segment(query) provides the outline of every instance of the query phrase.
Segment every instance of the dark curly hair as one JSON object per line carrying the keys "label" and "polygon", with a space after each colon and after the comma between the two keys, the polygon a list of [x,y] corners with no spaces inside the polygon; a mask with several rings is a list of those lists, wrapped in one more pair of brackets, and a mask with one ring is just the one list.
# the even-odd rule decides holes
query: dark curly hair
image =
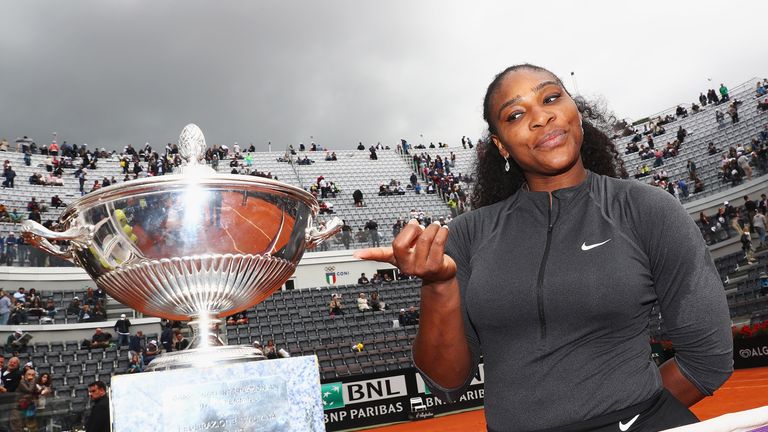
{"label": "dark curly hair", "polygon": [[[471,203],[475,209],[504,200],[516,192],[525,182],[523,171],[515,161],[510,159],[510,169],[508,173],[503,169],[506,162],[489,137],[497,133],[490,111],[490,102],[504,77],[509,73],[522,69],[526,69],[548,73],[567,91],[561,80],[551,72],[539,66],[528,64],[522,64],[509,67],[497,75],[488,88],[485,96],[483,116],[488,126],[488,130],[477,151],[477,157],[474,167],[475,184],[472,192]],[[580,152],[585,168],[596,173],[613,177],[627,178],[627,172],[613,142],[603,130],[609,130],[617,120],[602,108],[578,96],[574,100],[582,116],[583,140]]]}

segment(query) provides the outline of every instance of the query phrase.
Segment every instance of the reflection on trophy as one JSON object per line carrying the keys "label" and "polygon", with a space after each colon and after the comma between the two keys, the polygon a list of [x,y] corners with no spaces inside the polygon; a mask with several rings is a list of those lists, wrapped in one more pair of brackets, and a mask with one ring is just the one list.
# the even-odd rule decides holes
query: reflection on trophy
{"label": "reflection on trophy", "polygon": [[[180,154],[185,161],[180,174],[147,178],[111,186],[89,194],[68,206],[60,219],[66,230],[56,233],[28,219],[22,225],[23,236],[29,243],[83,267],[97,284],[118,301],[148,315],[174,320],[189,320],[194,333],[190,349],[158,356],[149,366],[154,370],[236,362],[261,358],[260,351],[248,346],[226,346],[218,337],[219,318],[244,310],[266,299],[290,277],[306,248],[315,246],[340,230],[341,221],[335,217],[322,232],[312,225],[319,209],[314,197],[301,189],[269,179],[240,175],[219,175],[201,162],[206,146],[203,134],[196,125],[190,124],[182,131],[179,144]],[[69,240],[69,245],[64,251],[50,241]]]}

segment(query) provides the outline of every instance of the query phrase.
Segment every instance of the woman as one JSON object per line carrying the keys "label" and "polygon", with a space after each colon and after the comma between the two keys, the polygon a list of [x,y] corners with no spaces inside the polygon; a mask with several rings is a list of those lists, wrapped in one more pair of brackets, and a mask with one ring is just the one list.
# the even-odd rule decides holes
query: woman
{"label": "woman", "polygon": [[[721,282],[697,226],[676,200],[664,191],[637,182],[612,178],[626,175],[611,140],[592,123],[602,119],[587,105],[573,100],[557,77],[541,67],[519,64],[500,73],[489,86],[483,106],[490,137],[478,152],[473,210],[455,219],[449,230],[432,223],[426,230],[410,222],[390,247],[358,251],[359,258],[390,262],[403,272],[421,277],[421,322],[412,355],[433,394],[448,402],[459,398],[474,377],[482,351],[484,358],[486,419],[489,430],[612,430],[655,431],[698,421],[687,408],[719,387],[732,373],[732,345],[729,314]],[[678,353],[658,369],[651,360],[647,327],[651,307],[659,301],[668,333]]]}
{"label": "woman", "polygon": [[[374,311],[378,311],[385,310],[386,308],[386,304],[380,296],[378,292],[376,291],[375,291],[371,293],[371,297],[370,302],[371,306]],[[386,277],[389,274],[385,274]]]}
{"label": "woman", "polygon": [[337,294],[332,294],[332,298],[329,307],[329,313],[331,317],[338,315],[344,315],[343,306],[341,301],[341,297]]}
{"label": "woman", "polygon": [[138,354],[134,353],[131,357],[131,358],[127,372],[128,373],[138,373],[142,372],[143,368],[142,363]]}
{"label": "woman", "polygon": [[278,357],[276,347],[273,340],[269,339],[271,340],[268,340],[266,345],[263,349],[263,352],[265,356],[269,359],[275,359]]}
{"label": "woman", "polygon": [[53,396],[53,390],[51,381],[49,373],[42,373],[37,380],[36,385],[39,396],[37,406],[38,410],[45,408],[47,397]]}

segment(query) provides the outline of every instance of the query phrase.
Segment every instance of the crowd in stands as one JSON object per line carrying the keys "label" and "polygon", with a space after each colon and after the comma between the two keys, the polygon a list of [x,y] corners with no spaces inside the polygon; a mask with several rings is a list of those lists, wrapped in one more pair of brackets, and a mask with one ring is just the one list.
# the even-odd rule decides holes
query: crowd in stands
{"label": "crowd in stands", "polygon": [[[718,235],[728,238],[738,236],[741,241],[745,259],[749,262],[754,261],[754,252],[759,249],[763,249],[767,246],[766,239],[766,214],[768,210],[768,197],[764,192],[758,200],[753,200],[748,196],[743,196],[743,203],[735,205],[726,200],[715,215],[707,215],[700,211],[697,222],[707,243],[710,244],[715,242]],[[754,244],[751,234],[757,235],[757,245]]]}

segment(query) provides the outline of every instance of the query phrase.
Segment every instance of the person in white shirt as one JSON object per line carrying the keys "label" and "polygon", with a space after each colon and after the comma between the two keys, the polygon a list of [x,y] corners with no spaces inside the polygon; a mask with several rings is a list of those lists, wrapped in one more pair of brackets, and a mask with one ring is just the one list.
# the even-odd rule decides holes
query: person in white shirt
{"label": "person in white shirt", "polygon": [[364,293],[360,293],[357,302],[358,309],[362,312],[370,310],[371,308],[368,304],[368,300],[366,294]]}
{"label": "person in white shirt", "polygon": [[759,237],[760,244],[759,247],[765,247],[766,229],[766,223],[765,210],[764,208],[760,208],[753,218],[752,225],[755,229]]}

